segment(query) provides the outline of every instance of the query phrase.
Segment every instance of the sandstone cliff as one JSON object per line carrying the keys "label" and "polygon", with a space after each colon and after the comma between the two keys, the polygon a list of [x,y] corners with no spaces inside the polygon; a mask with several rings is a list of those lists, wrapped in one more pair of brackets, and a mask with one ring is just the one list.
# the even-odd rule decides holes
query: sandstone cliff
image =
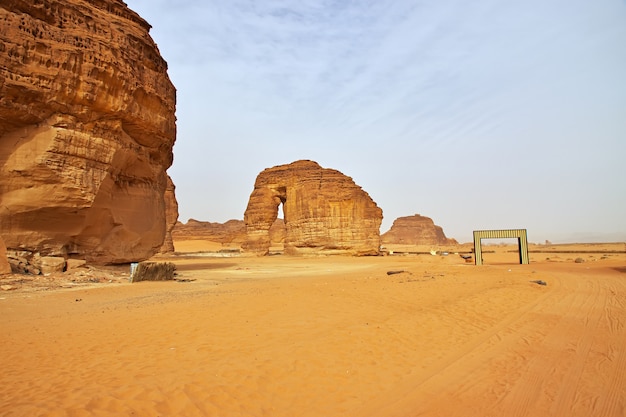
{"label": "sandstone cliff", "polygon": [[0,230],[8,248],[64,257],[80,257],[99,263],[129,262],[144,259],[156,253],[164,242],[167,230],[165,193],[168,185],[166,170],[172,163],[172,149],[175,138],[175,90],[167,75],[167,66],[149,34],[150,25],[119,0],[65,0],[45,1],[3,0],[0,4]]}
{"label": "sandstone cliff", "polygon": [[172,233],[177,223],[179,213],[178,212],[178,204],[175,195],[175,186],[168,174],[167,179],[167,184],[164,196],[165,204],[165,209],[166,231],[164,241],[158,253],[173,253],[175,249],[173,241]]}
{"label": "sandstone cliff", "polygon": [[441,227],[434,224],[431,218],[416,214],[416,215],[398,218],[394,221],[390,230],[381,236],[382,244],[426,245],[440,245],[457,244],[457,241],[446,237]]}
{"label": "sandstone cliff", "polygon": [[286,254],[303,254],[336,253],[358,255],[371,255],[379,253],[380,237],[379,230],[382,219],[382,211],[364,190],[349,177],[336,170],[322,168],[316,162],[304,160],[267,169],[258,175],[244,217],[247,236],[243,246],[244,250],[262,255],[267,254],[270,246],[269,230],[277,217],[279,205],[283,204],[284,223],[286,228],[284,245]]}

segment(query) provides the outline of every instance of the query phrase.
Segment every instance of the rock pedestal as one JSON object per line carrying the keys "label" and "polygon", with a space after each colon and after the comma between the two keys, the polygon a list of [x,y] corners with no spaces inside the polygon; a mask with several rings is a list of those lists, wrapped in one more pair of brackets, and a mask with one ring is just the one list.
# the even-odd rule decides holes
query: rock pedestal
{"label": "rock pedestal", "polygon": [[365,191],[349,177],[336,170],[323,168],[313,161],[304,160],[267,169],[258,175],[244,217],[246,228],[246,241],[242,247],[245,251],[263,255],[267,254],[270,246],[269,229],[277,218],[279,205],[283,204],[285,231],[284,245],[286,254],[297,255],[324,254],[374,255],[379,253],[380,239],[379,227],[382,221],[382,211]]}

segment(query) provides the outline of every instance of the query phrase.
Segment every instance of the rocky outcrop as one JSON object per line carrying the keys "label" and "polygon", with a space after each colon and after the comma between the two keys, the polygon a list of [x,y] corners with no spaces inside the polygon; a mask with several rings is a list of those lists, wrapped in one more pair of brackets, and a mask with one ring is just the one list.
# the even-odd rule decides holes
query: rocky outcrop
{"label": "rocky outcrop", "polygon": [[44,1],[6,0],[0,3],[0,230],[8,248],[42,255],[83,258],[99,263],[119,263],[145,259],[156,253],[164,242],[167,230],[166,207],[165,196],[169,181],[165,171],[172,163],[172,149],[175,138],[175,90],[167,75],[167,66],[149,34],[150,25],[119,0],[66,0]]}
{"label": "rocky outcrop", "polygon": [[11,267],[7,257],[6,246],[1,236],[0,238],[0,275],[5,274],[11,273]]}
{"label": "rocky outcrop", "polygon": [[412,216],[400,217],[395,220],[390,230],[381,236],[382,244],[424,245],[438,245],[457,244],[457,241],[446,237],[441,227],[434,224],[431,218],[416,214]]}
{"label": "rocky outcrop", "polygon": [[262,255],[267,254],[270,246],[269,230],[277,217],[279,205],[283,204],[284,223],[286,227],[284,245],[286,254],[334,254],[373,255],[379,253],[380,237],[379,230],[382,219],[382,211],[364,190],[349,177],[336,170],[323,168],[313,161],[304,160],[267,169],[258,175],[244,217],[246,228],[246,241],[243,246],[244,250]]}

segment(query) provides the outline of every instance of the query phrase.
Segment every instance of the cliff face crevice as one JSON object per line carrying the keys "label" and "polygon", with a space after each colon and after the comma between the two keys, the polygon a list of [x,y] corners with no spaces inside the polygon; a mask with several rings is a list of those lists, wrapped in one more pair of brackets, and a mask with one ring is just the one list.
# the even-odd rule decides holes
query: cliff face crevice
{"label": "cliff face crevice", "polygon": [[120,0],[95,0],[31,1],[9,0],[0,3],[0,233],[8,248],[60,256],[79,256],[98,263],[129,262],[148,258],[159,250],[176,222],[176,204],[171,202],[174,188],[166,173],[173,160],[172,148],[176,137],[175,89],[167,75],[167,65],[149,34],[150,25]]}
{"label": "cliff face crevice", "polygon": [[269,231],[277,217],[279,206],[283,204],[284,223],[286,228],[284,241],[285,253],[297,255],[329,253],[330,254],[373,255],[379,253],[380,238],[379,230],[382,219],[382,211],[364,190],[350,178],[338,171],[321,167],[313,161],[297,161],[291,164],[278,166],[264,170],[257,178],[244,217],[246,228],[246,241],[243,246],[244,250],[262,255],[267,254],[270,246]]}

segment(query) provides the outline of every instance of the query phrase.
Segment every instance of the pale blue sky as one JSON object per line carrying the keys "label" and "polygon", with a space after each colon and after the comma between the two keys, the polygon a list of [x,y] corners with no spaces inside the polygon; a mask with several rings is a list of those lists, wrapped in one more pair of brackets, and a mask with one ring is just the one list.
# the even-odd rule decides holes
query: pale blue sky
{"label": "pale blue sky", "polygon": [[494,228],[528,228],[529,241],[626,241],[626,2],[622,0],[490,0],[390,1],[282,0],[262,1],[227,0],[124,0],[153,26],[151,34],[169,65],[169,75],[177,89],[178,135],[170,174],[176,184],[181,222],[193,219],[216,222],[242,218],[257,174],[266,168],[307,158],[352,177],[382,208],[384,217],[381,233],[387,231],[395,218],[418,213],[432,218],[448,235],[462,242],[470,241],[472,230]]}

